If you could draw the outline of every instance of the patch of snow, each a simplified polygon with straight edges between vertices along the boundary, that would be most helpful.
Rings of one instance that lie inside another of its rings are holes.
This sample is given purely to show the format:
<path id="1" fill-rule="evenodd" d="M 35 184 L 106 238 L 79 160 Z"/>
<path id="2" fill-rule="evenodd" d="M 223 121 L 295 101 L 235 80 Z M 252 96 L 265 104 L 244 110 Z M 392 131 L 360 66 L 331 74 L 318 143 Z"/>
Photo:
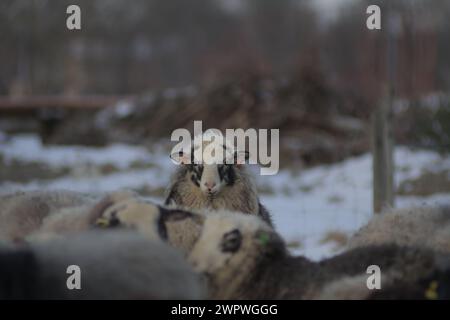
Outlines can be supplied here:
<path id="1" fill-rule="evenodd" d="M 302 254 L 316 260 L 338 253 L 330 243 L 320 243 L 327 233 L 337 231 L 349 236 L 369 221 L 372 215 L 372 159 L 370 153 L 361 156 L 348 159 L 342 162 L 331 165 L 325 165 L 305 170 L 295 177 L 289 171 L 282 171 L 274 176 L 257 177 L 260 183 L 269 184 L 275 191 L 274 195 L 262 196 L 262 201 L 273 215 L 274 221 L 277 228 L 287 241 L 300 241 L 302 245 L 298 248 L 292 249 L 293 253 Z M 408 179 L 418 178 L 423 172 L 446 168 L 450 168 L 450 158 L 441 156 L 434 152 L 419 150 L 413 150 L 403 147 L 398 147 L 395 151 L 395 162 L 397 168 L 395 178 L 397 185 Z M 450 205 L 450 194 L 439 194 L 426 197 L 396 196 L 396 207 Z"/>
<path id="2" fill-rule="evenodd" d="M 125 100 L 118 101 L 114 108 L 115 113 L 118 118 L 124 118 L 128 116 L 133 113 L 134 109 L 134 105 L 129 101 Z"/>
<path id="3" fill-rule="evenodd" d="M 32 181 L 24 184 L 9 182 L 2 182 L 0 190 L 6 190 L 11 191 L 44 189 L 49 190 L 62 189 L 71 190 L 88 193 L 109 192 L 121 189 L 136 189 L 147 186 L 157 188 L 168 183 L 167 175 L 163 175 L 161 171 L 154 169 L 147 169 L 145 170 L 136 170 L 114 173 L 107 175 L 102 175 L 74 178 L 73 176 L 60 178 L 49 181 Z M 5 192 L 0 191 L 0 194 Z"/>
<path id="4" fill-rule="evenodd" d="M 98 165 L 111 164 L 119 168 L 126 168 L 136 161 L 152 161 L 152 156 L 144 148 L 140 147 L 118 144 L 111 145 L 103 148 L 96 148 L 80 146 L 47 146 L 43 145 L 39 137 L 35 135 L 18 135 L 11 138 L 5 142 L 0 142 L 0 152 L 6 161 L 19 160 L 26 162 L 40 162 L 45 163 L 51 166 L 60 167 L 74 166 L 82 163 Z"/>

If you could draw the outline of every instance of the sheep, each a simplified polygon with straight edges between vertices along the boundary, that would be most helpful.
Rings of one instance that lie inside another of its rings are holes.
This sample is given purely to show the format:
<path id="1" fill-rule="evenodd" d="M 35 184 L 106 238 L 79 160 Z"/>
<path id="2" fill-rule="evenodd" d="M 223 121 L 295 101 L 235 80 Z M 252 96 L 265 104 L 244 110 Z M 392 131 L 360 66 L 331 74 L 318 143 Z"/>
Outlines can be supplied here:
<path id="1" fill-rule="evenodd" d="M 57 211 L 65 207 L 75 207 L 83 205 L 93 200 L 88 196 L 80 193 L 62 190 L 57 191 L 48 191 L 20 192 L 12 194 L 4 195 L 0 197 L 0 239 L 7 240 L 18 241 L 22 240 L 25 236 L 35 231 L 40 228 L 45 218 L 51 215 Z"/>
<path id="2" fill-rule="evenodd" d="M 210 155 L 203 153 L 204 162 L 196 163 L 194 159 L 195 151 L 201 147 L 195 137 L 190 155 L 182 152 L 170 156 L 180 165 L 173 175 L 166 193 L 165 205 L 176 206 L 188 209 L 204 209 L 215 210 L 226 209 L 259 216 L 273 227 L 273 222 L 269 212 L 260 202 L 256 187 L 250 174 L 242 163 L 237 160 L 243 153 L 247 161 L 249 155 L 247 152 L 235 151 L 231 144 L 224 139 L 220 132 L 212 133 L 208 131 L 200 138 L 203 149 L 214 144 L 224 149 L 224 159 L 234 159 L 233 164 L 227 164 L 227 160 L 219 165 Z M 216 137 L 221 137 L 218 143 Z"/>
<path id="3" fill-rule="evenodd" d="M 48 237 L 54 235 L 86 230 L 91 227 L 99 211 L 100 211 L 115 201 L 136 196 L 132 193 L 128 192 L 118 192 L 112 193 L 101 198 L 100 195 L 94 196 L 71 191 L 61 190 L 43 191 L 21 192 L 0 197 L 0 240 L 16 242 L 26 241 L 28 239 L 36 239 Z"/>
<path id="4" fill-rule="evenodd" d="M 95 201 L 86 203 L 82 205 L 74 207 L 65 207 L 45 218 L 41 227 L 33 234 L 27 237 L 27 240 L 34 239 L 39 239 L 43 236 L 52 235 L 62 235 L 75 232 L 85 231 L 90 229 L 94 226 L 97 219 L 104 211 L 118 202 L 127 200 L 138 199 L 138 195 L 133 192 L 127 191 L 116 191 L 99 198 Z"/>
<path id="5" fill-rule="evenodd" d="M 204 298 L 205 289 L 199 276 L 195 274 L 179 252 L 162 242 L 149 240 L 134 232 L 115 230 L 97 230 L 72 235 L 49 242 L 40 242 L 20 247 L 0 247 L 0 299 L 199 299 Z M 81 289 L 68 290 L 67 285 L 68 275 L 67 268 L 71 265 L 79 266 L 81 271 Z"/>
<path id="6" fill-rule="evenodd" d="M 303 257 L 294 257 L 289 254 L 281 237 L 268 225 L 256 217 L 227 212 L 206 215 L 202 232 L 189 255 L 188 260 L 195 270 L 208 276 L 210 292 L 210 297 L 214 299 L 316 299 L 329 298 L 336 299 L 347 297 L 349 291 L 356 292 L 353 298 L 362 299 L 383 297 L 384 290 L 389 293 L 395 292 L 397 298 L 406 297 L 395 288 L 403 286 L 414 289 L 423 294 L 420 298 L 424 298 L 427 287 L 432 281 L 444 279 L 449 276 L 448 265 L 445 265 L 446 271 L 441 270 L 440 261 L 432 251 L 418 248 L 392 245 L 362 247 L 319 262 L 313 262 Z M 382 289 L 374 293 L 366 287 L 367 274 L 363 277 L 369 265 L 378 265 L 383 273 Z M 342 290 L 334 290 L 334 296 L 326 295 L 334 287 Z M 448 283 L 444 283 L 444 289 L 448 290 Z M 336 287 L 336 281 L 341 284 Z M 354 290 L 356 286 L 360 290 Z"/>
<path id="7" fill-rule="evenodd" d="M 156 222 L 159 217 L 159 211 L 167 209 L 149 203 L 132 192 L 119 191 L 106 195 L 102 198 L 90 196 L 75 192 L 60 191 L 37 191 L 7 195 L 0 199 L 0 241 L 23 242 L 47 241 L 73 233 L 86 231 L 95 227 L 114 226 L 120 218 L 122 225 L 136 229 L 148 238 L 154 239 L 156 232 L 152 227 L 159 223 L 159 230 L 170 235 L 170 241 L 184 252 L 188 252 L 197 238 L 201 228 L 195 219 L 182 219 L 188 212 L 181 210 L 171 210 L 164 214 L 164 229 L 161 222 Z"/>
<path id="8" fill-rule="evenodd" d="M 187 253 L 187 259 L 197 271 L 208 276 L 209 298 L 218 299 L 351 299 L 382 298 L 427 298 L 426 293 L 430 284 L 442 281 L 439 298 L 449 297 L 447 280 L 450 275 L 448 262 L 442 263 L 431 250 L 390 245 L 361 247 L 331 258 L 318 262 L 313 262 L 303 257 L 294 257 L 289 254 L 281 237 L 266 223 L 256 216 L 227 211 L 213 212 L 205 214 L 157 206 L 147 203 L 139 209 L 141 218 L 137 219 L 137 212 L 129 219 L 130 215 L 117 212 L 115 225 L 137 226 L 151 221 L 167 229 L 160 234 L 166 234 L 169 243 L 176 247 L 180 247 L 180 242 L 172 240 L 168 226 L 176 221 L 181 227 L 186 220 L 200 226 L 200 232 L 195 233 Z M 382 290 L 373 292 L 366 287 L 367 276 L 366 270 L 369 265 L 378 265 L 382 271 Z M 145 215 L 157 215 L 158 219 L 149 219 Z M 401 288 L 406 288 L 407 292 L 402 292 Z M 128 210 L 122 205 L 123 210 Z"/>
<path id="9" fill-rule="evenodd" d="M 99 210 L 93 215 L 97 217 L 94 224 L 103 228 L 124 227 L 137 230 L 141 234 L 150 239 L 157 237 L 167 241 L 186 255 L 190 252 L 200 235 L 205 214 L 201 212 L 192 212 L 176 208 L 169 208 L 136 198 L 130 198 L 120 199 L 113 200 L 111 205 L 107 207 L 99 206 Z"/>
<path id="10" fill-rule="evenodd" d="M 352 236 L 347 245 L 349 249 L 363 246 L 393 243 L 400 245 L 405 245 L 420 246 L 444 253 L 450 253 L 450 207 L 420 207 L 416 208 L 402 209 L 391 210 L 375 216 L 363 227 Z"/>

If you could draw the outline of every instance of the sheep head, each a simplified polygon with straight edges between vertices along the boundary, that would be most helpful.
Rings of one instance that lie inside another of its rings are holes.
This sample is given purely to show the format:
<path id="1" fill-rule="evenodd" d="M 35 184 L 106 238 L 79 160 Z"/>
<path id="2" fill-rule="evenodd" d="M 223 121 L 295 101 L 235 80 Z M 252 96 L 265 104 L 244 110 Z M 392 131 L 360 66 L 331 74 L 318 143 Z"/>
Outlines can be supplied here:
<path id="1" fill-rule="evenodd" d="M 135 229 L 147 238 L 155 240 L 156 239 L 166 238 L 167 236 L 164 226 L 161 222 L 160 210 L 158 206 L 138 198 L 131 197 L 129 198 L 119 198 L 115 200 L 111 196 L 108 200 L 112 200 L 109 205 L 103 206 L 101 212 L 98 213 L 98 217 L 95 222 L 96 226 L 105 228 L 122 227 Z"/>
<path id="2" fill-rule="evenodd" d="M 195 137 L 190 152 L 181 151 L 171 155 L 172 160 L 176 163 L 184 166 L 185 178 L 205 196 L 213 198 L 219 194 L 227 186 L 231 186 L 234 184 L 242 165 L 249 157 L 248 152 L 235 150 L 234 146 L 222 136 L 220 132 L 212 132 L 201 137 Z"/>
<path id="3" fill-rule="evenodd" d="M 268 225 L 256 216 L 230 212 L 219 212 L 206 215 L 201 235 L 195 244 L 189 256 L 188 260 L 197 272 L 204 274 L 209 279 L 211 294 L 213 298 L 221 299 L 236 298 L 240 289 L 244 287 L 246 282 L 251 281 L 252 277 L 263 267 L 265 262 L 274 259 L 277 255 L 286 253 L 284 243 L 277 233 Z"/>
<path id="4" fill-rule="evenodd" d="M 200 233 L 203 222 L 203 216 L 199 213 L 195 213 L 176 208 L 169 208 L 156 205 L 148 201 L 135 197 L 117 197 L 113 195 L 106 198 L 99 204 L 95 207 L 97 219 L 94 223 L 98 226 L 104 228 L 123 227 L 135 229 L 148 238 L 165 240 L 175 247 L 186 253 L 192 248 Z"/>

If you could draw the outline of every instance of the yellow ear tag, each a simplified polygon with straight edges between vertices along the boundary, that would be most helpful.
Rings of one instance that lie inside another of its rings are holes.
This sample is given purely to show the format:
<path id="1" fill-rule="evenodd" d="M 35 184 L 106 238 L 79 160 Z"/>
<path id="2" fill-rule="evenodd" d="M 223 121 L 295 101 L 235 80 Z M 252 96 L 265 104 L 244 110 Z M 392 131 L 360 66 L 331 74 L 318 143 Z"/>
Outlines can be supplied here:
<path id="1" fill-rule="evenodd" d="M 425 297 L 430 300 L 434 300 L 438 299 L 438 292 L 437 294 L 438 282 L 436 281 L 432 281 L 429 286 L 425 292 Z"/>
<path id="2" fill-rule="evenodd" d="M 98 218 L 95 223 L 97 226 L 105 228 L 108 227 L 109 223 L 108 219 L 104 218 Z"/>

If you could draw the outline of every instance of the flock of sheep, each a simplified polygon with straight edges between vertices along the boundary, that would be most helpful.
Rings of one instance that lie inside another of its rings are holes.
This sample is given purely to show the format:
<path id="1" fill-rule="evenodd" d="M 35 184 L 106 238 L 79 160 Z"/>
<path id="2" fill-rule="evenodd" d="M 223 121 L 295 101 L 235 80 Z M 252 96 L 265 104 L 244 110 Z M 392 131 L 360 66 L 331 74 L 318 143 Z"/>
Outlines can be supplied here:
<path id="1" fill-rule="evenodd" d="M 46 191 L 20 192 L 0 197 L 0 298 L 7 299 L 400 299 L 404 298 L 425 299 L 449 299 L 450 293 L 450 208 L 424 208 L 387 212 L 374 218 L 351 238 L 345 252 L 316 263 L 304 257 L 291 255 L 266 210 L 260 202 L 254 185 L 243 164 L 189 164 L 181 162 L 168 189 L 165 205 L 157 205 L 132 192 L 124 191 L 100 195 L 90 195 L 69 191 Z M 66 268 L 71 265 L 79 266 L 81 271 L 81 289 L 68 290 Z M 369 289 L 367 267 L 377 265 L 381 271 L 381 289 Z"/>

